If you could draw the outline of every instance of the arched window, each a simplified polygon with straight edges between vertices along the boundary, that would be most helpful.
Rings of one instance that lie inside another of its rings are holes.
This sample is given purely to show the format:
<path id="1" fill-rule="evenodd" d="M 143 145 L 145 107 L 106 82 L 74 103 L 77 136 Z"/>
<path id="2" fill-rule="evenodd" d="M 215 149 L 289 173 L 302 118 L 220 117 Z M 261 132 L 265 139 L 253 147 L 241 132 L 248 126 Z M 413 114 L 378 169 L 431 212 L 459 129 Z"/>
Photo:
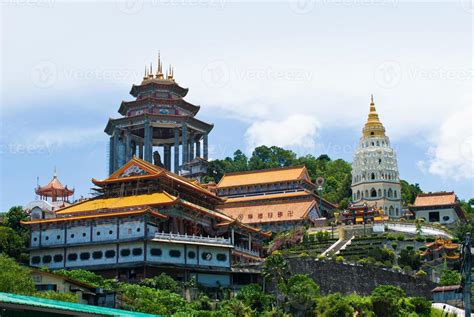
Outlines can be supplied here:
<path id="1" fill-rule="evenodd" d="M 376 141 L 376 145 L 379 146 L 380 146 L 380 145 L 379 141 Z"/>
<path id="2" fill-rule="evenodd" d="M 360 198 L 360 192 L 358 189 L 357 194 L 357 200 L 361 199 Z"/>
<path id="3" fill-rule="evenodd" d="M 375 173 L 371 173 L 371 179 L 374 180 L 375 180 Z"/>
<path id="4" fill-rule="evenodd" d="M 390 206 L 389 209 L 389 215 L 392 216 L 393 216 L 394 209 L 393 206 Z"/>
<path id="5" fill-rule="evenodd" d="M 398 191 L 394 190 L 394 197 L 397 198 L 397 192 Z M 398 209 L 398 208 L 397 207 L 397 209 Z"/>
<path id="6" fill-rule="evenodd" d="M 365 190 L 365 197 L 369 197 L 369 195 L 368 190 Z"/>
<path id="7" fill-rule="evenodd" d="M 382 193 L 381 189 L 378 189 L 378 197 L 382 197 Z"/>
<path id="8" fill-rule="evenodd" d="M 384 189 L 384 197 L 388 196 L 387 195 L 386 189 Z"/>
<path id="9" fill-rule="evenodd" d="M 397 206 L 396 210 L 396 214 L 395 212 L 396 216 L 399 216 L 399 210 Z"/>
<path id="10" fill-rule="evenodd" d="M 373 187 L 371 190 L 370 196 L 373 198 L 377 197 L 377 193 L 375 189 Z"/>
<path id="11" fill-rule="evenodd" d="M 392 191 L 391 187 L 388 191 L 388 196 L 389 198 L 392 197 Z M 392 206 L 391 208 L 393 208 Z"/>

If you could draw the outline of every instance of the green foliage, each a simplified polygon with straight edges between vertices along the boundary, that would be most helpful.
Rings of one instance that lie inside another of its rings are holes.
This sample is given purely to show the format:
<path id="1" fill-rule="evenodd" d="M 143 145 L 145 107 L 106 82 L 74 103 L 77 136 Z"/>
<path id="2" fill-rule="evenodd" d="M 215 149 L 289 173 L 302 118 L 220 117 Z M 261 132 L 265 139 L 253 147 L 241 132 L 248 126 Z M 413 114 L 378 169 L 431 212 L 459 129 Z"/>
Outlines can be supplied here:
<path id="1" fill-rule="evenodd" d="M 422 278 L 427 276 L 427 273 L 423 270 L 421 269 L 417 271 L 415 275 L 415 276 L 420 277 Z"/>
<path id="2" fill-rule="evenodd" d="M 345 297 L 349 304 L 360 317 L 374 317 L 375 315 L 373 311 L 373 309 L 372 302 L 370 297 L 365 297 L 354 295 L 348 295 L 350 296 L 345 296 Z"/>
<path id="3" fill-rule="evenodd" d="M 28 256 L 27 249 L 29 236 L 27 228 L 21 225 L 20 221 L 27 219 L 27 214 L 23 210 L 21 206 L 16 206 L 9 209 L 9 211 L 3 216 L 3 220 L 0 224 L 0 253 L 4 253 L 13 258 L 24 263 L 28 263 Z"/>
<path id="4" fill-rule="evenodd" d="M 166 290 L 157 290 L 149 287 L 129 284 L 121 284 L 119 289 L 122 294 L 122 298 L 125 308 L 125 309 L 142 312 L 163 315 L 171 315 L 186 308 L 186 302 L 180 295 Z"/>
<path id="5" fill-rule="evenodd" d="M 349 301 L 347 297 L 342 295 L 338 293 L 334 293 L 319 299 L 318 300 L 316 311 L 316 316 L 329 317 L 352 317 L 355 309 L 351 306 Z"/>
<path id="6" fill-rule="evenodd" d="M 140 284 L 141 285 L 156 289 L 165 290 L 176 293 L 180 293 L 181 289 L 178 284 L 173 278 L 168 275 L 164 273 L 161 273 L 161 274 L 152 278 L 148 278 L 143 280 Z"/>
<path id="7" fill-rule="evenodd" d="M 3 292 L 19 294 L 30 294 L 34 292 L 35 288 L 28 269 L 19 265 L 15 260 L 5 255 L 0 254 L 0 292 Z"/>
<path id="8" fill-rule="evenodd" d="M 414 308 L 414 312 L 419 316 L 424 317 L 430 317 L 431 311 L 431 302 L 428 300 L 422 297 L 414 297 L 410 299 L 410 301 Z"/>
<path id="9" fill-rule="evenodd" d="M 318 242 L 322 242 L 327 241 L 330 239 L 330 235 L 329 231 L 322 230 L 324 231 L 317 231 L 314 235 L 314 236 Z"/>
<path id="10" fill-rule="evenodd" d="M 369 256 L 375 259 L 375 261 L 384 262 L 388 262 L 390 267 L 393 262 L 394 263 L 396 256 L 394 251 L 386 247 L 382 247 L 384 248 L 376 248 L 369 251 Z"/>
<path id="11" fill-rule="evenodd" d="M 397 249 L 398 245 L 396 242 L 392 242 L 394 243 L 391 243 L 392 248 L 395 250 Z"/>
<path id="12" fill-rule="evenodd" d="M 34 293 L 33 296 L 42 298 L 55 300 L 68 302 L 72 302 L 77 303 L 78 301 L 78 297 L 73 293 L 60 293 L 55 291 L 49 290 L 51 291 L 46 291 L 38 292 Z"/>
<path id="13" fill-rule="evenodd" d="M 81 269 L 69 270 L 61 269 L 54 272 L 58 274 L 71 278 L 98 288 L 107 288 L 106 286 L 107 284 L 105 279 L 101 276 L 94 273 L 93 272 Z"/>
<path id="14" fill-rule="evenodd" d="M 459 285 L 461 282 L 461 275 L 458 271 L 450 270 L 444 270 L 441 275 L 439 284 L 443 286 L 454 285 Z"/>
<path id="15" fill-rule="evenodd" d="M 408 182 L 404 180 L 400 180 L 401 186 L 401 197 L 403 205 L 406 206 L 410 204 L 413 204 L 417 195 L 422 193 L 421 189 L 417 183 L 413 184 L 409 184 Z"/>
<path id="16" fill-rule="evenodd" d="M 255 284 L 251 284 L 243 287 L 239 290 L 237 294 L 236 299 L 241 300 L 244 304 L 248 306 L 253 310 L 259 312 L 263 312 L 269 309 L 270 305 L 273 300 L 273 297 L 264 293 L 260 285 Z"/>
<path id="17" fill-rule="evenodd" d="M 412 268 L 410 269 L 417 270 L 420 268 L 421 264 L 421 258 L 418 252 L 412 249 L 411 250 L 407 249 L 404 249 L 400 251 L 400 256 L 398 260 L 398 264 L 401 266 L 408 266 Z"/>
<path id="18" fill-rule="evenodd" d="M 266 258 L 263 267 L 263 271 L 262 271 L 264 278 L 269 278 L 277 284 L 283 282 L 289 275 L 288 263 L 281 254 L 272 254 Z"/>
<path id="19" fill-rule="evenodd" d="M 401 299 L 405 297 L 405 292 L 401 288 L 389 285 L 380 285 L 372 291 L 371 296 L 374 313 L 379 317 L 397 317 L 400 309 L 399 303 Z"/>
<path id="20" fill-rule="evenodd" d="M 246 317 L 250 317 L 252 316 L 252 312 L 251 308 L 243 303 L 243 302 L 236 299 L 232 299 L 224 302 L 223 303 L 221 307 L 221 311 L 224 315 L 225 316 Z"/>
<path id="21" fill-rule="evenodd" d="M 319 294 L 319 287 L 309 276 L 302 274 L 296 274 L 291 276 L 288 280 L 283 281 L 278 284 L 278 288 L 286 297 L 286 301 L 290 307 L 290 311 L 295 314 L 299 314 L 302 312 L 306 312 L 312 309 L 316 302 L 316 298 Z"/>

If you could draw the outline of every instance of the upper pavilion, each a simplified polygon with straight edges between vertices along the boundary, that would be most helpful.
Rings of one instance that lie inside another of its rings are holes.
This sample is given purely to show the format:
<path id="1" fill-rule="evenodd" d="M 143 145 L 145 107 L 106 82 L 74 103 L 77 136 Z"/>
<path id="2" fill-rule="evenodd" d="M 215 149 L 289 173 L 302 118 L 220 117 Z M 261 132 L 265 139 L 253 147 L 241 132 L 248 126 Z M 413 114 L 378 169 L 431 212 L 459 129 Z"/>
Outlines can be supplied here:
<path id="1" fill-rule="evenodd" d="M 175 81 L 173 69 L 171 65 L 167 72 L 163 75 L 162 63 L 158 55 L 157 69 L 155 74 L 151 64 L 149 68 L 145 67 L 145 73 L 141 84 L 132 86 L 130 93 L 136 99 L 131 101 L 122 101 L 118 112 L 123 116 L 117 119 L 109 119 L 105 131 L 110 137 L 109 174 L 112 174 L 135 155 L 146 161 L 184 175 L 188 175 L 189 163 L 196 158 L 201 158 L 206 162 L 208 158 L 208 133 L 212 130 L 213 125 L 194 118 L 201 107 L 190 103 L 182 99 L 188 94 L 188 89 L 182 87 Z"/>
<path id="2" fill-rule="evenodd" d="M 67 201 L 69 197 L 74 194 L 74 189 L 69 189 L 66 184 L 64 187 L 57 177 L 56 171 L 51 180 L 48 184 L 43 186 L 39 186 L 35 189 L 35 193 L 40 197 L 40 200 L 46 200 L 50 198 L 52 202 L 61 201 Z"/>

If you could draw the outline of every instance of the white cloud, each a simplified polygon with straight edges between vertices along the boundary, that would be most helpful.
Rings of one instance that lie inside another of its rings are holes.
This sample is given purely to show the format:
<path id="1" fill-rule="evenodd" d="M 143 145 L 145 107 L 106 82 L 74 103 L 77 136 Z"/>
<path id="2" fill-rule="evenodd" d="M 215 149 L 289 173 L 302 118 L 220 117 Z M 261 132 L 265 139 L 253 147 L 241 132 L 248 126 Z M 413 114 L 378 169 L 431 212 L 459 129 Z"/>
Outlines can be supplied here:
<path id="1" fill-rule="evenodd" d="M 316 145 L 315 140 L 319 127 L 319 123 L 314 117 L 297 114 L 288 117 L 282 120 L 269 120 L 254 122 L 247 130 L 245 135 L 248 149 L 252 149 L 258 146 L 263 145 L 271 146 L 272 145 L 284 147 L 296 148 L 296 152 L 300 149 L 305 151 L 314 150 Z"/>
<path id="2" fill-rule="evenodd" d="M 467 106 L 466 107 L 446 118 L 431 141 L 432 145 L 429 149 L 430 160 L 425 164 L 420 165 L 426 167 L 429 173 L 446 178 L 458 180 L 463 179 L 470 179 L 474 178 L 473 126 L 472 121 L 473 112 L 471 107 Z"/>

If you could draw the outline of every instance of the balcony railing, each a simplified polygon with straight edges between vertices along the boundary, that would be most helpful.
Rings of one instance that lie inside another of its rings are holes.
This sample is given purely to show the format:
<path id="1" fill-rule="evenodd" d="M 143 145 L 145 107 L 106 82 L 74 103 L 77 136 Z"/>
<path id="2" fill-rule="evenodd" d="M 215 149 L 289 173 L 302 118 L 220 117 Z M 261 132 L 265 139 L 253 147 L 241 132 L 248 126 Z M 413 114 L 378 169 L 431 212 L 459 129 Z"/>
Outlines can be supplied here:
<path id="1" fill-rule="evenodd" d="M 182 234 L 177 234 L 161 232 L 156 232 L 154 236 L 155 239 L 169 240 L 188 241 L 205 243 L 209 243 L 230 246 L 228 245 L 232 245 L 230 238 L 218 237 L 201 236 Z"/>
<path id="2" fill-rule="evenodd" d="M 260 253 L 257 251 L 248 249 L 244 247 L 238 246 L 234 246 L 234 249 L 237 251 L 247 254 L 257 257 L 260 257 Z"/>

